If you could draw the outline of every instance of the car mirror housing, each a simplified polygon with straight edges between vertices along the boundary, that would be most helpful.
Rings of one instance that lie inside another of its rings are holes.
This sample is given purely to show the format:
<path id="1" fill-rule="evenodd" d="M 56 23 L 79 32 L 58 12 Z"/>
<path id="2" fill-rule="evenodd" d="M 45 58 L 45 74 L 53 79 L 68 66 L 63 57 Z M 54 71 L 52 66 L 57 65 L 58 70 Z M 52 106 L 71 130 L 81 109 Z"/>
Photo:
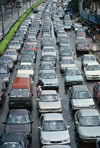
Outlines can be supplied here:
<path id="1" fill-rule="evenodd" d="M 41 130 L 43 128 L 39 127 L 37 128 Z"/>

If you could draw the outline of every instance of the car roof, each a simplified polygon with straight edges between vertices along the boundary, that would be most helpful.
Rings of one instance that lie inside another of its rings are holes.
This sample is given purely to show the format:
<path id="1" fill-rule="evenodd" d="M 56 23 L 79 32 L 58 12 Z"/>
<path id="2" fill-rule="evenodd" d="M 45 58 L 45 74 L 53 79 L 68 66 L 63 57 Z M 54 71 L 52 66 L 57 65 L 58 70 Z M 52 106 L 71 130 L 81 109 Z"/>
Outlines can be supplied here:
<path id="1" fill-rule="evenodd" d="M 18 88 L 23 89 L 29 89 L 30 87 L 30 77 L 15 77 L 14 82 L 13 80 L 12 88 L 15 89 L 17 88 L 20 89 Z"/>
<path id="2" fill-rule="evenodd" d="M 43 90 L 41 93 L 41 95 L 48 94 L 56 94 L 58 93 L 54 90 Z"/>
<path id="3" fill-rule="evenodd" d="M 75 91 L 86 91 L 87 90 L 88 92 L 88 89 L 86 85 L 74 85 L 72 86 L 74 90 Z"/>
<path id="4" fill-rule="evenodd" d="M 50 121 L 49 120 L 51 121 L 52 120 L 56 121 L 54 120 L 63 120 L 63 118 L 62 114 L 58 113 L 46 113 L 48 114 L 43 114 L 44 118 L 44 120 Z"/>
<path id="5" fill-rule="evenodd" d="M 82 117 L 83 116 L 94 116 L 98 115 L 96 116 L 100 115 L 97 109 L 83 109 L 79 110 L 79 111 Z"/>
<path id="6" fill-rule="evenodd" d="M 27 109 L 11 109 L 9 112 L 9 113 L 14 115 L 15 114 L 19 115 L 18 114 L 20 115 L 23 114 L 27 114 L 28 113 Z"/>

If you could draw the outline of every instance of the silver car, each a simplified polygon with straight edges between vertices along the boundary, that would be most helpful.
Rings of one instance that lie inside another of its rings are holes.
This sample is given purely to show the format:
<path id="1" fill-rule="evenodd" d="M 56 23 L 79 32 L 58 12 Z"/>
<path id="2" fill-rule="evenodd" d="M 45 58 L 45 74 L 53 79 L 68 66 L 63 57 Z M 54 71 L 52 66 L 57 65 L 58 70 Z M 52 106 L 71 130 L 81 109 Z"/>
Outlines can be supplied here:
<path id="1" fill-rule="evenodd" d="M 41 92 L 40 99 L 37 99 L 38 103 L 38 110 L 40 114 L 43 113 L 54 112 L 58 113 L 56 112 L 62 112 L 61 99 L 58 94 L 55 90 L 44 90 Z"/>
<path id="2" fill-rule="evenodd" d="M 47 145 L 60 144 L 70 144 L 70 139 L 71 141 L 68 128 L 70 127 L 68 126 L 67 125 L 67 124 L 64 119 L 62 114 L 58 113 L 47 113 L 49 114 L 45 114 L 41 115 L 39 122 L 40 136 L 40 140 L 42 145 L 49 144 Z"/>
<path id="3" fill-rule="evenodd" d="M 75 113 L 75 125 L 76 131 L 80 140 L 84 142 L 89 142 L 87 143 L 96 142 L 97 138 L 100 138 L 100 114 L 98 110 L 96 109 L 82 109 L 80 110 Z"/>
<path id="4" fill-rule="evenodd" d="M 49 70 L 45 72 L 43 72 L 40 74 L 40 78 L 43 82 L 44 84 L 44 88 L 47 89 L 54 89 L 58 90 L 59 87 L 58 78 L 56 74 L 53 70 Z"/>
<path id="5" fill-rule="evenodd" d="M 69 96 L 71 104 L 73 110 L 78 110 L 84 108 L 95 108 L 95 104 L 91 94 L 90 93 L 86 85 L 73 85 L 73 86 L 69 88 Z"/>

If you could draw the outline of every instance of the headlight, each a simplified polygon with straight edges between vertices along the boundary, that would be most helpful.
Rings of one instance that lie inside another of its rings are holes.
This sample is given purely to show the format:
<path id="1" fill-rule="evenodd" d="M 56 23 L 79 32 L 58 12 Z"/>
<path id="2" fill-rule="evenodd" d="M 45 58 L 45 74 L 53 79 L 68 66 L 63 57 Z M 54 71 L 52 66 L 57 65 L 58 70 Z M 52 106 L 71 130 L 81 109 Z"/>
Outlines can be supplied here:
<path id="1" fill-rule="evenodd" d="M 42 140 L 41 143 L 48 144 L 51 142 L 48 140 Z"/>
<path id="2" fill-rule="evenodd" d="M 70 138 L 67 139 L 63 140 L 62 139 L 62 143 L 68 142 L 69 144 L 70 142 Z"/>
<path id="3" fill-rule="evenodd" d="M 4 81 L 8 81 L 10 79 L 8 77 L 4 77 Z"/>

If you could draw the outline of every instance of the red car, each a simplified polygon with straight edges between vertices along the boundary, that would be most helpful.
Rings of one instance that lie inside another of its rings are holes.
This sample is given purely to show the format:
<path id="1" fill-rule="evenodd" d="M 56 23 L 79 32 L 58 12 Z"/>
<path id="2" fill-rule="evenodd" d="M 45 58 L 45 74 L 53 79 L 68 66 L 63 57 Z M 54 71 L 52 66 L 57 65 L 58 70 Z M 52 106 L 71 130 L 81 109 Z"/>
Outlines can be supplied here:
<path id="1" fill-rule="evenodd" d="M 94 84 L 93 89 L 93 94 L 96 99 L 98 104 L 100 103 L 100 82 L 96 82 L 98 83 Z"/>

